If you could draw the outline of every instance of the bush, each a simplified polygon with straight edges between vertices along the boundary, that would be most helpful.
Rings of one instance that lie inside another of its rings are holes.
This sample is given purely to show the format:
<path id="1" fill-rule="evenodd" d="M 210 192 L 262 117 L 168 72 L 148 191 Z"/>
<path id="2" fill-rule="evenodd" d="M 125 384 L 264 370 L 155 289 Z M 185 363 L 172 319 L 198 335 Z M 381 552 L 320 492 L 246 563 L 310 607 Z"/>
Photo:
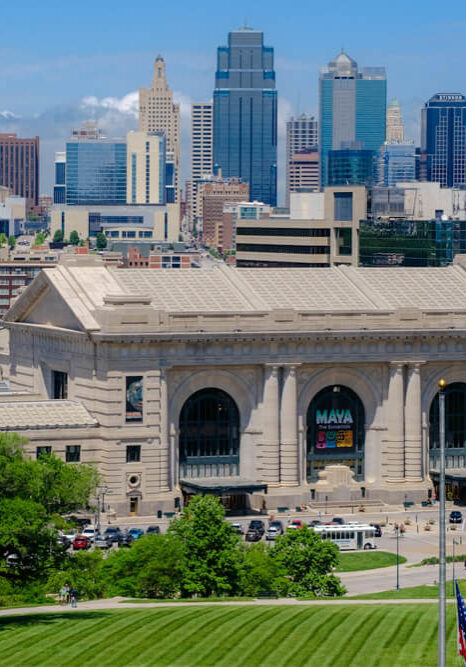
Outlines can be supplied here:
<path id="1" fill-rule="evenodd" d="M 78 598 L 93 599 L 102 597 L 106 592 L 106 583 L 102 574 L 103 555 L 99 549 L 91 552 L 80 551 L 74 554 L 70 554 L 60 569 L 55 571 L 49 576 L 46 587 L 48 592 L 57 594 L 66 583 L 72 588 L 76 589 L 78 593 Z"/>

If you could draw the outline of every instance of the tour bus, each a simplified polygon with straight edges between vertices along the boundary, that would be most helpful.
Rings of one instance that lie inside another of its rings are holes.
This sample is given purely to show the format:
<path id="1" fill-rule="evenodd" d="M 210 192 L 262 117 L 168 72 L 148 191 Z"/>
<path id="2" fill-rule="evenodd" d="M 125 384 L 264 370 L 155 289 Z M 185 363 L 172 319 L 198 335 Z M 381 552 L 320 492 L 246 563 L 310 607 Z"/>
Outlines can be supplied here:
<path id="1" fill-rule="evenodd" d="M 353 525 L 344 525 L 320 525 L 314 526 L 315 532 L 321 535 L 323 540 L 327 539 L 337 544 L 340 550 L 355 550 L 362 549 L 367 550 L 376 548 L 375 539 L 375 527 L 363 524 Z"/>

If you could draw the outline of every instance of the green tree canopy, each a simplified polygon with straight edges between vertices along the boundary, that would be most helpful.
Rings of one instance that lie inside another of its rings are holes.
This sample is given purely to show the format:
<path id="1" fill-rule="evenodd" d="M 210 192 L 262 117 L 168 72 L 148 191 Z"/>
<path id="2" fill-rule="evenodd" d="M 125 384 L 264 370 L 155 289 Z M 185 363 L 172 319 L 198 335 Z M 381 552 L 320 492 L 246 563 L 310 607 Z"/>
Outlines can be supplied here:
<path id="1" fill-rule="evenodd" d="M 72 230 L 70 234 L 70 243 L 75 246 L 79 244 L 79 240 L 80 240 L 78 232 L 76 230 Z"/>
<path id="2" fill-rule="evenodd" d="M 59 243 L 63 242 L 63 237 L 64 239 L 63 233 L 61 229 L 56 229 L 56 230 L 53 237 L 53 242 L 55 243 Z"/>
<path id="3" fill-rule="evenodd" d="M 13 249 L 16 245 L 16 238 L 14 235 L 10 235 L 8 238 L 8 244 L 11 249 Z"/>
<path id="4" fill-rule="evenodd" d="M 37 232 L 34 242 L 34 246 L 36 246 L 44 244 L 45 240 L 45 234 L 41 232 Z"/>
<path id="5" fill-rule="evenodd" d="M 240 589 L 242 554 L 239 544 L 239 537 L 233 531 L 231 524 L 225 521 L 225 511 L 219 500 L 211 495 L 193 497 L 181 517 L 171 522 L 169 532 L 177 536 L 183 545 L 182 581 L 181 594 L 188 595 L 210 596 L 214 594 L 237 593 Z"/>
<path id="6" fill-rule="evenodd" d="M 323 541 L 320 535 L 305 525 L 302 529 L 289 530 L 277 539 L 272 550 L 272 556 L 278 564 L 286 570 L 290 583 L 290 593 L 294 595 L 333 596 L 341 595 L 345 592 L 338 578 L 331 573 L 337 563 L 339 550 L 336 544 L 328 540 Z"/>
<path id="7" fill-rule="evenodd" d="M 4 246 L 7 242 L 7 236 L 3 233 L 1 233 L 0 236 L 0 246 Z"/>
<path id="8" fill-rule="evenodd" d="M 107 246 L 107 238 L 104 233 L 100 232 L 98 232 L 96 236 L 96 243 L 97 249 L 102 250 L 106 248 Z"/>

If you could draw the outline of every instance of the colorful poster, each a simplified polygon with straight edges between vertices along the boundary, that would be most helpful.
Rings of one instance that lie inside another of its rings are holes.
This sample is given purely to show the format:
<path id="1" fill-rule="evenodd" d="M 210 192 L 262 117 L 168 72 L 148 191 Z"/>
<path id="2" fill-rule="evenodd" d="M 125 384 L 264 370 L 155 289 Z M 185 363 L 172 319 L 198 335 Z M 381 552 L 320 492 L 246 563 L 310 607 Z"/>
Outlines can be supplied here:
<path id="1" fill-rule="evenodd" d="M 328 450 L 340 448 L 351 448 L 354 446 L 353 427 L 354 421 L 350 409 L 332 409 L 330 410 L 316 410 L 316 441 L 315 445 L 316 449 L 324 450 Z"/>
<path id="2" fill-rule="evenodd" d="M 128 376 L 126 379 L 126 421 L 142 421 L 143 409 L 143 378 L 140 376 Z"/>

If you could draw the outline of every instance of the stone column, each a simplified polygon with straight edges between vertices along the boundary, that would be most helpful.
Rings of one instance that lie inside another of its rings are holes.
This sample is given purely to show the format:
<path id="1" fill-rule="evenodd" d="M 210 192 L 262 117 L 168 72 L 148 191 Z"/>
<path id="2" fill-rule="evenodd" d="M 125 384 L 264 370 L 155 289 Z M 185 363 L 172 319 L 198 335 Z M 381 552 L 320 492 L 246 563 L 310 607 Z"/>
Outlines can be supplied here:
<path id="1" fill-rule="evenodd" d="M 299 463 L 298 440 L 297 407 L 297 390 L 296 365 L 288 365 L 283 368 L 283 385 L 280 410 L 280 480 L 282 485 L 287 486 L 294 486 L 299 485 Z"/>
<path id="2" fill-rule="evenodd" d="M 160 447 L 161 453 L 160 462 L 166 461 L 167 469 L 166 475 L 168 479 L 168 485 L 170 490 L 174 490 L 176 483 L 176 468 L 175 447 L 170 447 L 169 426 L 169 417 L 168 413 L 169 409 L 168 400 L 168 388 L 167 369 L 163 367 L 160 370 Z M 161 479 L 165 476 L 162 470 Z"/>
<path id="3" fill-rule="evenodd" d="M 266 364 L 264 370 L 264 384 L 262 414 L 263 440 L 259 452 L 259 466 L 261 470 L 261 477 L 263 481 L 275 486 L 279 485 L 280 461 L 279 415 L 279 365 Z"/>
<path id="4" fill-rule="evenodd" d="M 420 374 L 421 362 L 415 362 L 408 365 L 404 415 L 405 427 L 405 476 L 408 481 L 422 481 L 423 475 L 423 470 L 421 414 L 421 376 Z"/>
<path id="5" fill-rule="evenodd" d="M 388 481 L 397 482 L 404 481 L 404 383 L 403 374 L 404 366 L 403 362 L 390 362 L 390 376 L 388 394 L 388 450 L 387 454 L 388 472 Z"/>

